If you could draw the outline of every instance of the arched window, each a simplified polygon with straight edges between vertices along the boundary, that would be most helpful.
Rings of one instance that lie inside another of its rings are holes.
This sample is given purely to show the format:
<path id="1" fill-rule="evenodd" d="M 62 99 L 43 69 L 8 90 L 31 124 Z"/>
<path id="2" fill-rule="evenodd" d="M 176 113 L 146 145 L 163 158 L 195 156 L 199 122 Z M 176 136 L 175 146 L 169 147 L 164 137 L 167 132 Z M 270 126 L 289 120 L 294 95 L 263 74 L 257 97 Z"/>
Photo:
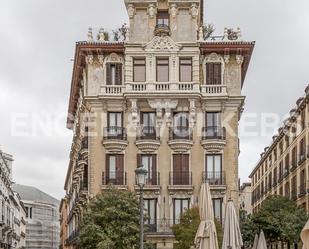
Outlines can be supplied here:
<path id="1" fill-rule="evenodd" d="M 207 85 L 221 85 L 223 84 L 224 66 L 224 61 L 222 57 L 215 53 L 210 53 L 212 54 L 207 55 L 205 59 L 203 69 L 205 77 L 204 78 L 204 83 Z"/>

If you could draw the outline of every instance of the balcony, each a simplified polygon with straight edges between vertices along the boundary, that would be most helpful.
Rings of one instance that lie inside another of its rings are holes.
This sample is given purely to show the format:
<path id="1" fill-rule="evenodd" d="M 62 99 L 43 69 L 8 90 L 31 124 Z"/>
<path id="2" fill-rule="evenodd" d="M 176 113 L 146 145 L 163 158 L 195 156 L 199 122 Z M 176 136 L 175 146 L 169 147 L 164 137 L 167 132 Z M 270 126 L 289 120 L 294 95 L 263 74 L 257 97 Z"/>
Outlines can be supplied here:
<path id="1" fill-rule="evenodd" d="M 109 185 L 122 186 L 126 186 L 127 184 L 127 173 L 122 171 L 110 171 L 107 175 L 104 171 L 102 174 L 102 185 L 105 186 Z"/>
<path id="2" fill-rule="evenodd" d="M 289 168 L 288 167 L 284 169 L 283 177 L 285 178 L 286 177 L 289 175 Z"/>
<path id="3" fill-rule="evenodd" d="M 297 188 L 295 187 L 296 188 L 292 188 L 291 193 L 291 200 L 295 201 L 296 199 L 297 201 Z"/>
<path id="4" fill-rule="evenodd" d="M 278 183 L 281 183 L 283 180 L 284 179 L 283 174 L 279 174 Z"/>
<path id="5" fill-rule="evenodd" d="M 108 152 L 115 153 L 119 153 L 123 151 L 127 147 L 128 143 L 126 133 L 126 129 L 122 127 L 118 127 L 115 126 L 111 127 L 105 127 L 103 133 L 104 133 L 103 140 L 102 144 Z"/>
<path id="6" fill-rule="evenodd" d="M 202 138 L 201 143 L 204 149 L 209 152 L 218 152 L 223 150 L 226 144 L 226 130 L 224 127 L 214 126 L 209 126 L 207 127 L 203 127 L 202 130 Z"/>
<path id="7" fill-rule="evenodd" d="M 173 151 L 178 153 L 182 153 L 186 152 L 192 148 L 193 144 L 193 135 L 192 137 L 193 132 L 191 128 L 178 126 L 179 127 L 174 127 L 170 128 L 169 133 L 169 139 L 168 143 L 170 147 Z"/>
<path id="8" fill-rule="evenodd" d="M 300 198 L 306 195 L 306 185 L 307 184 L 303 183 L 299 186 L 299 192 L 298 197 Z"/>
<path id="9" fill-rule="evenodd" d="M 172 234 L 172 227 L 174 223 L 174 221 L 170 219 L 159 219 L 153 220 L 155 219 L 149 219 L 151 220 L 146 220 L 145 225 L 145 229 L 146 237 L 149 238 L 153 235 L 153 236 L 157 236 L 157 233 L 164 234 Z"/>
<path id="10" fill-rule="evenodd" d="M 201 93 L 206 96 L 227 96 L 227 89 L 226 85 L 206 85 L 206 84 L 201 86 Z"/>
<path id="11" fill-rule="evenodd" d="M 277 181 L 277 178 L 273 178 L 273 185 L 271 186 L 276 187 L 278 183 Z"/>
<path id="12" fill-rule="evenodd" d="M 155 27 L 155 28 L 154 32 L 155 36 L 169 36 L 170 34 L 170 29 L 169 25 L 165 24 L 157 24 Z"/>
<path id="13" fill-rule="evenodd" d="M 152 171 L 154 172 L 149 172 L 146 178 L 146 182 L 144 186 L 144 190 L 146 191 L 159 191 L 161 187 L 160 186 L 160 174 L 161 173 L 157 172 Z M 140 188 L 137 184 L 137 182 L 135 182 L 135 190 L 138 191 L 140 190 Z M 156 193 L 159 194 L 158 192 Z"/>
<path id="14" fill-rule="evenodd" d="M 297 167 L 297 163 L 296 162 L 292 162 L 291 169 L 290 167 L 290 172 L 293 172 Z"/>
<path id="15" fill-rule="evenodd" d="M 173 192 L 174 191 L 188 191 L 191 193 L 193 189 L 192 182 L 192 172 L 188 171 L 174 171 L 169 173 L 169 184 L 168 189 Z"/>
<path id="16" fill-rule="evenodd" d="M 306 157 L 304 152 L 303 154 L 300 154 L 299 157 L 298 164 L 299 166 L 304 162 L 306 161 Z"/>
<path id="17" fill-rule="evenodd" d="M 154 94 L 170 94 L 170 95 L 186 93 L 200 94 L 200 87 L 199 83 L 187 82 L 164 82 L 144 83 L 140 82 L 138 83 L 133 82 L 129 83 L 126 83 L 126 89 L 125 94 L 128 95 L 137 95 Z"/>
<path id="18" fill-rule="evenodd" d="M 212 187 L 221 186 L 225 186 L 225 177 L 224 172 L 220 171 L 211 171 L 207 172 L 203 172 L 202 179 L 203 182 L 208 182 L 211 188 Z"/>
<path id="19" fill-rule="evenodd" d="M 152 126 L 145 126 L 141 128 L 137 131 L 136 143 L 135 141 L 135 143 L 138 149 L 144 153 L 152 153 L 158 150 L 158 149 L 160 145 L 160 139 L 158 135 L 157 136 L 156 128 Z"/>

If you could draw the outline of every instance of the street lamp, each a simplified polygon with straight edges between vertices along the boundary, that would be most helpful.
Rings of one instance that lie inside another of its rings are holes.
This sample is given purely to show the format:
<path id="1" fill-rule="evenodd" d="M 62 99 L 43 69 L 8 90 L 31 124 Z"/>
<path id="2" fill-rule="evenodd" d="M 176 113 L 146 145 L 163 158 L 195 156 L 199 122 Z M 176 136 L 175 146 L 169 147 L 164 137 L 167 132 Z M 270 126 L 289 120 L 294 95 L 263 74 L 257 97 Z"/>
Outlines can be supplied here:
<path id="1" fill-rule="evenodd" d="M 139 165 L 135 171 L 136 176 L 136 180 L 137 184 L 140 188 L 140 249 L 144 249 L 144 244 L 143 246 L 144 240 L 144 211 L 143 192 L 143 188 L 146 182 L 146 177 L 148 172 L 147 170 L 143 168 L 143 165 Z"/>

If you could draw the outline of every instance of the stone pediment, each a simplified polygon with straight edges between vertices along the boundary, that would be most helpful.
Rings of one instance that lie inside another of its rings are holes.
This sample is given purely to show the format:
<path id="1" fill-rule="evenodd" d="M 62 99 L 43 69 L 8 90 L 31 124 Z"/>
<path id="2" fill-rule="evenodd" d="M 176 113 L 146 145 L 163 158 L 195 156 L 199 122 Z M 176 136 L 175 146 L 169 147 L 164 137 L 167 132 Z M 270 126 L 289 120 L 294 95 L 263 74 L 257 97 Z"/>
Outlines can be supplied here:
<path id="1" fill-rule="evenodd" d="M 144 50 L 150 52 L 154 51 L 157 52 L 161 52 L 159 51 L 166 52 L 178 52 L 181 48 L 182 46 L 175 42 L 171 37 L 167 36 L 155 36 L 151 41 L 144 46 Z"/>

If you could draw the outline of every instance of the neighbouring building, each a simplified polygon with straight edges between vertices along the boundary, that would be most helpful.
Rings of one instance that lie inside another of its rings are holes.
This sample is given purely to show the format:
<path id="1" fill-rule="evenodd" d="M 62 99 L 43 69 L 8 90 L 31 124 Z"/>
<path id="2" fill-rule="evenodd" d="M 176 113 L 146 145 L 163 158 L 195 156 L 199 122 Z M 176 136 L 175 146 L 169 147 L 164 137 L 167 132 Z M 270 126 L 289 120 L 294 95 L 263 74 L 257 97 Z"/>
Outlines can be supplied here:
<path id="1" fill-rule="evenodd" d="M 59 247 L 60 230 L 59 223 L 59 214 L 58 210 L 59 206 L 59 201 L 47 194 L 34 187 L 27 186 L 16 184 L 13 185 L 13 190 L 20 195 L 21 199 L 24 204 L 26 212 L 26 249 L 58 249 Z"/>
<path id="2" fill-rule="evenodd" d="M 243 213 L 246 215 L 252 214 L 252 207 L 251 203 L 252 197 L 252 192 L 251 183 L 247 182 L 245 182 L 240 186 L 239 197 L 239 209 L 245 212 Z"/>
<path id="3" fill-rule="evenodd" d="M 12 203 L 14 207 L 13 209 L 14 214 L 13 223 L 12 244 L 12 248 L 23 249 L 21 248 L 26 248 L 26 210 L 24 205 L 18 193 L 14 192 L 10 195 L 11 204 Z"/>
<path id="4" fill-rule="evenodd" d="M 305 90 L 305 95 L 301 97 L 297 100 L 296 105 L 290 112 L 290 116 L 283 122 L 283 126 L 278 130 L 278 134 L 273 137 L 273 141 L 271 145 L 265 148 L 258 163 L 250 175 L 252 182 L 252 204 L 253 212 L 258 212 L 264 199 L 271 195 L 279 195 L 288 197 L 302 207 L 309 213 L 309 179 L 308 175 L 309 167 L 309 137 L 308 128 L 309 116 L 308 114 L 309 106 L 308 102 L 309 98 L 309 85 Z"/>
<path id="5" fill-rule="evenodd" d="M 134 169 L 141 164 L 148 170 L 144 201 L 148 219 L 144 222 L 148 225 L 146 237 L 158 249 L 173 248 L 174 238 L 170 226 L 179 222 L 179 218 L 187 208 L 197 205 L 201 182 L 208 180 L 210 184 L 216 218 L 222 222 L 224 218 L 224 206 L 230 196 L 239 207 L 238 161 L 239 151 L 238 124 L 243 109 L 244 97 L 241 92 L 255 42 L 242 41 L 240 30 L 225 29 L 224 35 L 205 40 L 203 36 L 203 0 L 124 0 L 129 16 L 129 27 L 124 41 L 106 41 L 102 29 L 99 33 L 98 40 L 94 40 L 92 30 L 88 30 L 88 41 L 77 42 L 75 55 L 67 124 L 74 134 L 65 184 L 66 196 L 62 212 L 67 211 L 67 219 L 62 219 L 67 238 L 62 248 L 78 248 L 79 226 L 83 211 L 88 200 L 111 184 L 119 188 L 137 191 Z"/>
<path id="6" fill-rule="evenodd" d="M 61 226 L 60 229 L 60 249 L 67 248 L 66 242 L 67 238 L 67 202 L 65 198 L 64 198 L 60 201 L 59 210 L 59 221 Z"/>

